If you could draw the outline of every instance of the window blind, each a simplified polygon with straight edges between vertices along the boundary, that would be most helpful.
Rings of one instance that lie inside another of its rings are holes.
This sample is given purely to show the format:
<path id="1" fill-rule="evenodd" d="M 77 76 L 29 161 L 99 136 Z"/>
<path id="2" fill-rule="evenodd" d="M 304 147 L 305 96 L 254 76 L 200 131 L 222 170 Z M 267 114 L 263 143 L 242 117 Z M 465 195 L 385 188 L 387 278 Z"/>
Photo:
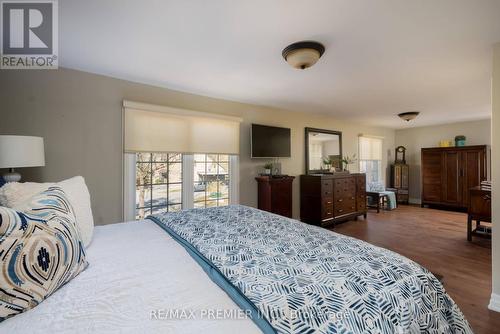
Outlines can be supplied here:
<path id="1" fill-rule="evenodd" d="M 382 151 L 382 146 L 383 142 L 382 138 L 365 136 L 359 136 L 359 160 L 382 160 L 383 156 Z"/>
<path id="2" fill-rule="evenodd" d="M 198 153 L 239 154 L 239 134 L 241 118 L 220 115 L 162 106 L 153 105 L 129 101 L 123 101 L 124 152 L 128 153 L 141 152 L 163 152 Z"/>

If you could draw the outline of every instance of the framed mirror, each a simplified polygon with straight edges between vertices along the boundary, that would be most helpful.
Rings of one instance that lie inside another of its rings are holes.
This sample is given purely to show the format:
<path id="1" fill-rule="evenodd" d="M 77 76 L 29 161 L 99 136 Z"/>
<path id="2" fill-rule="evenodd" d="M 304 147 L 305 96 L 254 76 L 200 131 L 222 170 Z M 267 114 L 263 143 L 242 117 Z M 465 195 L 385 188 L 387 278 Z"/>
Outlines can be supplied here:
<path id="1" fill-rule="evenodd" d="M 341 169 L 342 149 L 342 132 L 330 130 L 311 128 L 305 128 L 306 174 L 329 173 L 335 168 Z"/>

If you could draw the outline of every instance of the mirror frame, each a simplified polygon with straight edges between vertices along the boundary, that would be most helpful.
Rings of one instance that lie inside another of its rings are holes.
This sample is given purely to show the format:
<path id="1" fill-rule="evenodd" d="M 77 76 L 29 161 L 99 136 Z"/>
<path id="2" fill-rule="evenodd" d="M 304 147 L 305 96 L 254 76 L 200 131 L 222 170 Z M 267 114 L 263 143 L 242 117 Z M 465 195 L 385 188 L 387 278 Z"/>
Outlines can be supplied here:
<path id="1" fill-rule="evenodd" d="M 329 134 L 334 135 L 338 135 L 339 137 L 339 152 L 341 157 L 343 156 L 342 145 L 342 132 L 340 131 L 321 129 L 306 127 L 305 130 L 305 161 L 306 173 L 307 175 L 312 174 L 320 174 L 325 172 L 322 170 L 310 170 L 309 167 L 309 136 L 311 132 Z"/>

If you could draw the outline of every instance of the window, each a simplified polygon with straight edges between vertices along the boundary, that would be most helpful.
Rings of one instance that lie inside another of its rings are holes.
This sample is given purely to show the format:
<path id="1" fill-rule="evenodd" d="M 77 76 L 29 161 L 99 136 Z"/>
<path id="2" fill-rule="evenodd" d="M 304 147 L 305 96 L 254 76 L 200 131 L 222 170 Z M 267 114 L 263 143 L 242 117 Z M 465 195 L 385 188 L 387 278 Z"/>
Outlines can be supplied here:
<path id="1" fill-rule="evenodd" d="M 241 118 L 223 115 L 135 102 L 124 100 L 123 105 L 123 165 L 123 216 L 125 220 L 141 219 L 150 214 L 175 211 L 183 209 L 213 207 L 239 203 L 239 166 L 240 128 Z M 183 152 L 181 154 L 168 152 Z"/>
<path id="2" fill-rule="evenodd" d="M 194 161 L 193 177 L 194 183 L 194 208 L 200 208 L 229 205 L 229 155 L 211 154 L 194 154 Z"/>
<path id="3" fill-rule="evenodd" d="M 182 154 L 138 153 L 136 155 L 136 219 L 142 219 L 151 214 L 163 212 L 179 211 L 182 207 Z"/>
<path id="4" fill-rule="evenodd" d="M 383 142 L 382 138 L 363 136 L 359 136 L 359 154 L 360 172 L 366 173 L 367 180 L 367 184 L 378 182 L 383 182 L 382 173 L 382 146 Z"/>
<path id="5" fill-rule="evenodd" d="M 165 212 L 174 212 L 183 209 L 213 207 L 239 203 L 239 160 L 237 155 L 219 154 L 189 154 L 167 153 L 125 153 L 124 158 L 124 220 L 143 219 L 149 215 Z"/>

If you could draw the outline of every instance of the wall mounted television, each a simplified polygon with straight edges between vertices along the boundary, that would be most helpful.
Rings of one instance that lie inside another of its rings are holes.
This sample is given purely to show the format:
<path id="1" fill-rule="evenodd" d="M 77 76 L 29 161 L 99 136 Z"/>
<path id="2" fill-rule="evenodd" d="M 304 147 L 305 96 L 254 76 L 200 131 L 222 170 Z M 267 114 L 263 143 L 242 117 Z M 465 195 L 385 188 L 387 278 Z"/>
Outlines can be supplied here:
<path id="1" fill-rule="evenodd" d="M 251 124 L 251 158 L 270 158 L 291 157 L 291 128 L 286 128 L 276 127 L 257 124 Z"/>

